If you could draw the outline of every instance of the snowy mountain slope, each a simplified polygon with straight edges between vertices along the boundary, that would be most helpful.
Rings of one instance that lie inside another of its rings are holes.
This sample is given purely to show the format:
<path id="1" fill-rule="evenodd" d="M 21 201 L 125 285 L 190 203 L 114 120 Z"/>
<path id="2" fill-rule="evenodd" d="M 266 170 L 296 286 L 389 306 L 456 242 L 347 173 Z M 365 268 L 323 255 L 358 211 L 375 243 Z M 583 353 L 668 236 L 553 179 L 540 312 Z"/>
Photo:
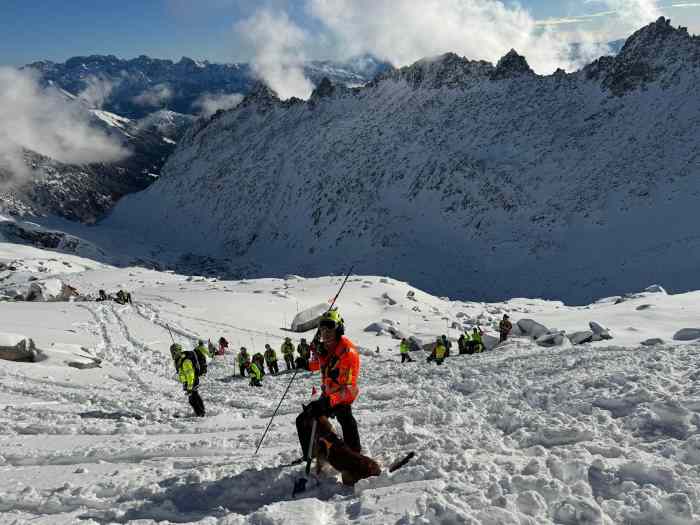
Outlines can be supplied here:
<path id="1" fill-rule="evenodd" d="M 2 208 L 5 213 L 27 217 L 50 214 L 87 223 L 94 223 L 113 207 L 116 201 L 126 194 L 145 189 L 159 175 L 161 167 L 186 129 L 195 120 L 193 116 L 164 111 L 155 112 L 142 120 L 134 120 L 102 110 L 88 110 L 91 127 L 104 131 L 130 152 L 129 156 L 124 160 L 108 163 L 74 165 L 64 163 L 29 150 L 24 151 L 25 162 L 31 171 L 31 177 L 18 184 L 3 188 L 0 194 Z"/>
<path id="2" fill-rule="evenodd" d="M 41 263 L 85 293 L 124 286 L 134 294 L 134 307 L 109 302 L 39 303 L 0 303 L 3 331 L 29 334 L 50 358 L 37 364 L 0 361 L 0 506 L 2 523 L 145 523 L 373 523 L 576 524 L 585 523 L 690 524 L 699 522 L 700 405 L 695 382 L 700 343 L 671 341 L 676 330 L 694 326 L 700 315 L 700 292 L 677 295 L 649 293 L 617 303 L 611 300 L 577 308 L 550 301 L 518 299 L 499 304 L 465 303 L 436 298 L 403 282 L 371 276 L 352 276 L 338 301 L 351 338 L 361 347 L 361 393 L 354 406 L 365 451 L 385 464 L 411 449 L 418 456 L 400 471 L 359 482 L 354 489 L 343 488 L 331 472 L 305 496 L 291 499 L 291 487 L 301 468 L 278 468 L 299 455 L 293 420 L 319 379 L 305 372 L 297 378 L 258 456 L 252 454 L 290 375 L 264 378 L 263 389 L 252 389 L 234 373 L 233 354 L 214 360 L 201 388 L 209 414 L 204 419 L 173 416 L 190 413 L 168 357 L 168 324 L 177 340 L 189 346 L 197 338 L 227 337 L 233 346 L 261 350 L 266 342 L 278 348 L 295 311 L 333 297 L 342 278 L 336 277 L 218 281 L 150 271 L 139 268 L 118 269 L 88 261 L 16 245 L 0 244 L 0 261 L 24 260 L 23 272 L 38 272 Z M 567 348 L 543 349 L 521 336 L 484 355 L 450 357 L 442 366 L 426 365 L 419 352 L 412 352 L 417 361 L 400 367 L 396 340 L 363 331 L 367 325 L 385 318 L 407 333 L 428 340 L 442 333 L 457 337 L 446 325 L 479 322 L 489 331 L 504 311 L 514 319 L 533 318 L 553 327 L 579 329 L 592 319 L 611 329 L 614 340 Z M 103 360 L 100 368 L 79 370 L 66 364 L 84 352 L 83 347 Z M 651 349 L 638 344 L 651 335 L 668 341 Z"/>
<path id="3" fill-rule="evenodd" d="M 694 262 L 700 255 L 700 239 L 694 226 L 700 188 L 699 103 L 695 91 L 700 79 L 700 41 L 662 19 L 630 36 L 619 56 L 602 58 L 577 73 L 536 77 L 518 54 L 511 52 L 495 66 L 450 54 L 387 73 L 364 88 L 350 90 L 322 82 L 308 102 L 279 100 L 265 88 L 250 94 L 238 108 L 192 128 L 164 168 L 164 176 L 146 191 L 123 200 L 105 223 L 174 249 L 223 257 L 248 275 L 325 274 L 354 262 L 361 273 L 392 275 L 445 296 L 492 299 L 516 296 L 555 297 L 577 303 L 662 281 L 670 290 L 686 290 L 699 286 Z"/>

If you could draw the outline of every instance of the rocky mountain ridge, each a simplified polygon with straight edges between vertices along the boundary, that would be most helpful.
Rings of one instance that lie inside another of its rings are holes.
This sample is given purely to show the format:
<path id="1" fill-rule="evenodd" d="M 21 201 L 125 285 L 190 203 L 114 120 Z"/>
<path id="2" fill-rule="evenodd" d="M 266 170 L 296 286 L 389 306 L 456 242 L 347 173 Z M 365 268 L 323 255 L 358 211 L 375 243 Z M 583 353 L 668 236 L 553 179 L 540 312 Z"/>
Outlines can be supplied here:
<path id="1" fill-rule="evenodd" d="M 53 84 L 73 94 L 84 93 L 92 87 L 101 93 L 103 109 L 133 119 L 143 118 L 156 109 L 164 109 L 186 114 L 199 113 L 198 104 L 202 97 L 209 95 L 247 94 L 257 83 L 251 64 L 245 63 L 219 64 L 206 61 L 196 61 L 186 57 L 176 62 L 169 60 L 153 58 L 143 55 L 134 59 L 124 60 L 112 55 L 92 55 L 84 57 L 73 57 L 63 63 L 41 61 L 24 66 L 38 72 L 43 82 Z M 310 61 L 304 65 L 304 73 L 315 85 L 324 77 L 329 77 L 335 84 L 356 85 L 364 84 L 378 74 L 390 68 L 389 64 L 377 60 L 370 56 L 359 56 L 344 62 L 324 61 Z"/>

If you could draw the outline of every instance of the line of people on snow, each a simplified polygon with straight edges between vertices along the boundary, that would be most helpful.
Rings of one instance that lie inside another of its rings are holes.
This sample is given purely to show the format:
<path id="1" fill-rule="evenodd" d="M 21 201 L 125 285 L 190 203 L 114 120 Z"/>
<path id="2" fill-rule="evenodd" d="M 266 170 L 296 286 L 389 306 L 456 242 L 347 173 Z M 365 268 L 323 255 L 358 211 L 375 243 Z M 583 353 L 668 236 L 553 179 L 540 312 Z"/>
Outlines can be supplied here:
<path id="1" fill-rule="evenodd" d="M 461 334 L 457 341 L 459 355 L 480 353 L 485 351 L 485 346 L 483 340 L 484 331 L 478 326 L 474 326 L 470 335 L 469 331 Z M 430 355 L 426 359 L 427 362 L 434 362 L 439 365 L 443 363 L 445 358 L 449 357 L 453 343 L 444 334 L 437 338 Z M 509 320 L 509 316 L 505 313 L 499 324 L 499 343 L 506 341 L 512 329 L 512 324 Z M 402 338 L 400 346 L 401 363 L 410 362 L 414 362 L 410 355 L 410 344 L 407 338 Z"/>
<path id="2" fill-rule="evenodd" d="M 275 376 L 279 374 L 278 355 L 276 351 L 268 344 L 266 344 L 264 353 L 256 353 L 251 356 L 245 347 L 241 347 L 237 359 L 240 376 L 248 375 L 251 380 L 250 382 L 251 386 L 262 386 L 261 380 L 266 373 L 265 366 L 267 366 L 267 373 Z M 286 337 L 281 346 L 280 350 L 285 362 L 286 370 L 302 369 L 309 370 L 309 361 L 316 341 L 309 345 L 304 337 L 302 338 L 296 349 L 290 337 Z M 295 358 L 295 350 L 298 355 Z"/>

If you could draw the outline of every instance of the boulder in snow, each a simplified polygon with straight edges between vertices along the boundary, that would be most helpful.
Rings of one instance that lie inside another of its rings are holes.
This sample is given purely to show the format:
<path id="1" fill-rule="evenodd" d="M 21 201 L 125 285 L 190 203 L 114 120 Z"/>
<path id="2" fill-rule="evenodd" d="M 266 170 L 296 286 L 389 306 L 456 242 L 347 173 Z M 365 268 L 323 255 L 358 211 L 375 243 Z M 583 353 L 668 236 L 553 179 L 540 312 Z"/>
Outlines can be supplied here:
<path id="1" fill-rule="evenodd" d="M 591 330 L 595 335 L 599 336 L 601 340 L 608 340 L 613 338 L 609 333 L 609 330 L 603 327 L 595 321 L 589 322 L 589 326 Z"/>
<path id="2" fill-rule="evenodd" d="M 516 323 L 522 333 L 523 334 L 536 339 L 550 332 L 545 326 L 533 320 L 529 319 L 521 319 Z"/>
<path id="3" fill-rule="evenodd" d="M 577 345 L 589 342 L 591 342 L 594 335 L 593 331 L 579 331 L 567 336 L 572 344 Z"/>
<path id="4" fill-rule="evenodd" d="M 411 290 L 409 290 L 406 295 L 406 298 L 413 301 L 416 301 L 415 295 L 415 291 Z"/>
<path id="5" fill-rule="evenodd" d="M 5 333 L 0 333 L 0 359 L 12 361 L 31 362 L 38 362 L 46 358 L 36 347 L 32 339 L 19 334 Z"/>
<path id="6" fill-rule="evenodd" d="M 48 279 L 31 282 L 25 300 L 30 301 L 67 301 L 79 295 L 76 289 L 66 284 L 59 279 L 55 278 Z"/>
<path id="7" fill-rule="evenodd" d="M 664 343 L 663 339 L 657 338 L 652 338 L 648 339 L 645 339 L 647 340 L 641 342 L 642 345 L 647 346 L 655 346 L 659 345 L 664 344 Z"/>
<path id="8" fill-rule="evenodd" d="M 685 328 L 680 330 L 674 334 L 673 339 L 679 341 L 689 341 L 693 340 L 700 339 L 700 329 L 696 328 Z"/>
<path id="9" fill-rule="evenodd" d="M 329 307 L 327 303 L 321 303 L 296 313 L 291 325 L 291 330 L 297 332 L 305 332 L 312 329 L 317 328 L 321 316 L 327 311 Z"/>
<path id="10" fill-rule="evenodd" d="M 378 336 L 388 330 L 389 326 L 387 324 L 380 322 L 374 322 L 369 325 L 362 331 L 367 332 L 377 333 Z"/>
<path id="11" fill-rule="evenodd" d="M 414 336 L 410 336 L 407 340 L 409 344 L 409 350 L 412 351 L 419 351 L 423 349 L 424 345 L 424 343 L 418 338 Z"/>
<path id="12" fill-rule="evenodd" d="M 553 332 L 539 336 L 535 341 L 539 346 L 548 347 L 562 346 L 566 339 L 564 332 Z"/>
<path id="13" fill-rule="evenodd" d="M 499 338 L 497 337 L 486 334 L 485 334 L 483 335 L 482 336 L 482 342 L 486 351 L 492 350 L 495 346 L 497 346 L 499 342 Z"/>
<path id="14" fill-rule="evenodd" d="M 641 305 L 640 305 L 635 308 L 637 311 L 641 311 L 649 309 L 653 307 L 653 305 L 649 304 L 643 304 Z"/>

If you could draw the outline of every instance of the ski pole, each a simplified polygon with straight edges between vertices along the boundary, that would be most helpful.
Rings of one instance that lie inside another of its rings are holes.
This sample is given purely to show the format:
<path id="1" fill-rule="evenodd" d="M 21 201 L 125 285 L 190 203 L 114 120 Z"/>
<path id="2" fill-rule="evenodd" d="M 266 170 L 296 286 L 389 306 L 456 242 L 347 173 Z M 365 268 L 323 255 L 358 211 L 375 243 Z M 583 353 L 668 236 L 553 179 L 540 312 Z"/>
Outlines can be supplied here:
<path id="1" fill-rule="evenodd" d="M 175 341 L 172 333 L 170 328 L 168 324 L 166 324 L 166 328 L 167 328 L 170 335 L 171 339 L 173 343 L 174 345 L 175 343 Z"/>
<path id="2" fill-rule="evenodd" d="M 255 455 L 257 454 L 281 405 L 289 390 L 297 374 L 299 369 L 296 368 L 275 410 L 272 415 L 264 432 L 256 448 Z M 333 307 L 336 301 L 343 289 L 354 267 L 352 264 L 338 292 L 334 297 L 327 311 L 330 311 Z M 318 328 L 316 334 L 318 336 Z"/>

